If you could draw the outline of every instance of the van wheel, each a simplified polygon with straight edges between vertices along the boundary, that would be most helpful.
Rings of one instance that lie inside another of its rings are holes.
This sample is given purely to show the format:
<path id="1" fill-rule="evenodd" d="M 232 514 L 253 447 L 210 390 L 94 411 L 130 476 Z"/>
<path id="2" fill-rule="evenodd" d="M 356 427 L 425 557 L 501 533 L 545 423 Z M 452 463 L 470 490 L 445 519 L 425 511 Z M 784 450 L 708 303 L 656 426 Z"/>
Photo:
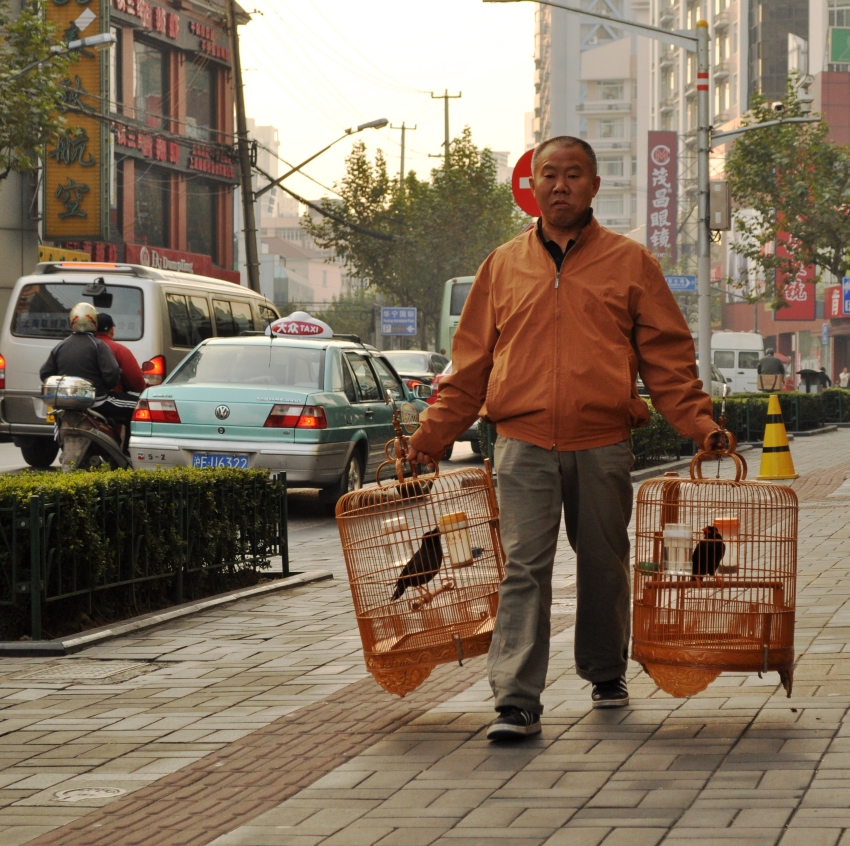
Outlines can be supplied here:
<path id="1" fill-rule="evenodd" d="M 321 494 L 325 512 L 327 516 L 335 516 L 336 505 L 339 499 L 347 493 L 361 489 L 363 484 L 363 469 L 361 459 L 356 451 L 351 455 L 339 480 L 336 484 L 323 490 Z"/>
<path id="2" fill-rule="evenodd" d="M 36 469 L 47 469 L 52 465 L 59 451 L 59 446 L 52 438 L 40 437 L 33 437 L 20 441 L 20 447 L 23 457 L 27 464 Z"/>

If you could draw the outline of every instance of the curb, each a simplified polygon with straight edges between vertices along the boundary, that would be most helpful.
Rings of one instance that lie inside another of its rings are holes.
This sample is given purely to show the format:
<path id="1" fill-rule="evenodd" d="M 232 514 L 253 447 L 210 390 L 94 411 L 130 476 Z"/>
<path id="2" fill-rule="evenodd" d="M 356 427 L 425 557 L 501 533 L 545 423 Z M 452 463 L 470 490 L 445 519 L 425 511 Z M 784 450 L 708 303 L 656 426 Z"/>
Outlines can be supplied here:
<path id="1" fill-rule="evenodd" d="M 58 657 L 72 654 L 90 646 L 130 633 L 147 629 L 168 621 L 188 616 L 209 609 L 247 598 L 297 587 L 314 582 L 333 579 L 333 573 L 328 570 L 309 571 L 271 582 L 225 593 L 142 615 L 118 623 L 96 628 L 80 634 L 48 641 L 22 641 L 0 642 L 0 657 Z"/>
<path id="2" fill-rule="evenodd" d="M 795 431 L 791 433 L 798 437 L 805 437 L 819 435 L 837 431 L 838 427 L 838 424 L 831 424 L 816 429 L 801 431 Z"/>
<path id="3" fill-rule="evenodd" d="M 655 465 L 630 473 L 632 482 L 640 482 L 661 476 L 666 472 L 670 472 L 688 468 L 690 466 L 693 456 L 680 459 L 662 464 Z M 739 444 L 736 450 L 739 453 L 753 449 L 753 444 Z"/>

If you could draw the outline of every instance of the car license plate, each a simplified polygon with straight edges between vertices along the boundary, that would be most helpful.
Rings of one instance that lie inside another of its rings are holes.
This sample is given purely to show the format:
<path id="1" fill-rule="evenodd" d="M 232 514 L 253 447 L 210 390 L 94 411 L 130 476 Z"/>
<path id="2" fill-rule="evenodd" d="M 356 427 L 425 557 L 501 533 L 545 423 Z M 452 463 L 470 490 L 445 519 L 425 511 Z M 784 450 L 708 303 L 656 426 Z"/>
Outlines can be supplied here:
<path id="1" fill-rule="evenodd" d="M 248 454 L 228 454 L 206 453 L 193 453 L 192 466 L 199 468 L 210 468 L 223 467 L 249 469 Z"/>
<path id="2" fill-rule="evenodd" d="M 48 405 L 47 408 L 46 422 L 51 423 L 55 423 L 55 416 L 53 407 Z"/>

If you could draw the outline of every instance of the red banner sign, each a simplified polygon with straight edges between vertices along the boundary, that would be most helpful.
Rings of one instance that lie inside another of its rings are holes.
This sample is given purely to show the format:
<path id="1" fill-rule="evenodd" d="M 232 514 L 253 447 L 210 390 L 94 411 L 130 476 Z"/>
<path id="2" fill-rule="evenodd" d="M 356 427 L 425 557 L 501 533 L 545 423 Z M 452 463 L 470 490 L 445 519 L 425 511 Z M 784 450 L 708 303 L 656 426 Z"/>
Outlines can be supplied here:
<path id="1" fill-rule="evenodd" d="M 775 312 L 775 320 L 814 320 L 816 315 L 815 298 L 815 271 L 813 265 L 805 265 L 797 264 L 797 271 L 794 275 L 777 272 L 776 280 L 777 292 L 783 295 L 787 305 Z M 787 233 L 779 232 L 776 244 L 776 255 L 780 258 L 793 258 L 795 253 L 795 243 Z"/>
<path id="2" fill-rule="evenodd" d="M 668 131 L 649 131 L 648 136 L 647 205 L 646 244 L 649 250 L 659 259 L 666 258 L 672 263 L 677 262 L 677 152 L 678 136 L 676 132 Z"/>
<path id="3" fill-rule="evenodd" d="M 840 318 L 844 317 L 842 310 L 842 288 L 840 285 L 826 288 L 824 292 L 825 313 L 824 316 L 828 319 Z"/>

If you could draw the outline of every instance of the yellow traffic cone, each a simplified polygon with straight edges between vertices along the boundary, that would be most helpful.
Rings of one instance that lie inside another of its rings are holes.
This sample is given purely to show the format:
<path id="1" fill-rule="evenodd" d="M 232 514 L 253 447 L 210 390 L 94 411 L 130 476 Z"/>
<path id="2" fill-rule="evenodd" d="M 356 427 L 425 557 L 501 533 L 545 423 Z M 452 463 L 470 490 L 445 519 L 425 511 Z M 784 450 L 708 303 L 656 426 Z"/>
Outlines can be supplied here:
<path id="1" fill-rule="evenodd" d="M 790 452 L 786 431 L 777 394 L 771 394 L 769 401 L 760 467 L 760 473 L 757 477 L 758 480 L 780 480 L 797 478 Z"/>

